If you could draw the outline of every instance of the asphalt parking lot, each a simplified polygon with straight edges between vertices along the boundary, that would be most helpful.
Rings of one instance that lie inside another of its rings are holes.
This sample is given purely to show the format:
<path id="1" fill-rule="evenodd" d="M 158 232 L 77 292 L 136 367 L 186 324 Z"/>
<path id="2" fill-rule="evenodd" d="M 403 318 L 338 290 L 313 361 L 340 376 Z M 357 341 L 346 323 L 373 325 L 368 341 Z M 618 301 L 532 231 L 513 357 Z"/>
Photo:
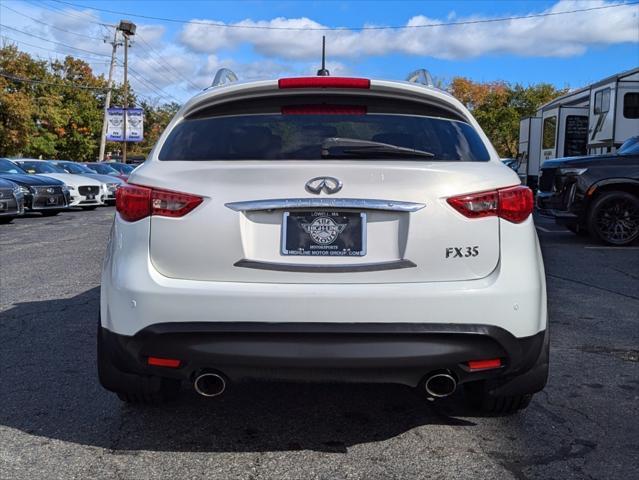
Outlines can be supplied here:
<path id="1" fill-rule="evenodd" d="M 635 477 L 639 463 L 639 247 L 607 248 L 572 234 L 541 218 L 538 227 L 546 264 L 551 324 L 551 374 L 549 384 L 524 413 L 511 417 L 481 417 L 466 409 L 460 395 L 434 405 L 404 386 L 249 384 L 234 386 L 220 399 L 205 400 L 186 388 L 180 402 L 159 408 L 128 407 L 98 385 L 95 366 L 95 334 L 99 296 L 99 270 L 114 208 L 104 208 L 91 212 L 68 212 L 47 219 L 35 214 L 0 227 L 0 478 L 15 479 L 95 478 L 336 479 L 420 479 L 427 478 L 486 479 L 583 478 L 610 479 Z"/>

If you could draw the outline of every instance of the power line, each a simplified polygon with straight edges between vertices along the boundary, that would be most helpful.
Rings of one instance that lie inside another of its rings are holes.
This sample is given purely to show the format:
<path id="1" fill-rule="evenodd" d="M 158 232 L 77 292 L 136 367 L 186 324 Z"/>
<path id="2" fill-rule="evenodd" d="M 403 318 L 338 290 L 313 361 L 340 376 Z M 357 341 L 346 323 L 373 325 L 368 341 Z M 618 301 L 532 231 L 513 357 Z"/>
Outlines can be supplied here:
<path id="1" fill-rule="evenodd" d="M 194 83 L 189 79 L 183 75 L 176 69 L 168 63 L 161 63 L 151 57 L 152 61 L 153 60 L 168 73 L 168 68 L 175 72 L 180 78 L 190 84 L 194 88 L 199 90 L 200 88 Z M 137 39 L 139 40 L 147 47 L 149 51 L 154 53 L 160 60 L 164 60 L 163 59 L 160 53 L 141 37 L 138 36 Z"/>
<path id="2" fill-rule="evenodd" d="M 385 26 L 341 27 L 323 27 L 317 28 L 295 27 L 280 27 L 260 25 L 243 25 L 178 19 L 146 15 L 112 10 L 78 4 L 61 0 L 50 0 L 58 3 L 77 8 L 83 8 L 106 13 L 176 23 L 200 25 L 211 27 L 246 29 L 271 30 L 312 31 L 352 31 L 375 30 L 390 30 L 413 29 L 468 25 L 501 22 L 562 15 L 614 8 L 639 4 L 639 1 L 627 2 L 580 9 L 526 15 L 462 21 L 454 22 L 445 22 L 417 25 Z"/>
<path id="3" fill-rule="evenodd" d="M 82 37 L 93 40 L 97 40 L 102 41 L 102 38 L 95 37 L 88 35 L 76 32 L 62 28 L 56 26 L 45 22 L 33 17 L 11 8 L 3 4 L 0 4 L 0 7 L 4 8 L 24 17 L 28 18 L 36 22 L 54 29 L 67 33 Z"/>
<path id="4" fill-rule="evenodd" d="M 17 77 L 0 71 L 0 76 L 19 83 L 25 83 L 40 84 L 44 85 L 60 87 L 81 89 L 86 90 L 97 90 L 104 91 L 108 89 L 105 87 L 95 87 L 83 85 L 79 85 L 72 83 L 64 83 L 50 82 L 34 79 L 30 79 L 21 77 Z"/>
<path id="5" fill-rule="evenodd" d="M 55 13 L 59 15 L 62 14 L 68 16 L 79 18 L 86 22 L 93 23 L 104 26 L 109 27 L 115 27 L 116 25 L 100 22 L 95 20 L 93 16 L 84 12 L 71 11 L 51 5 L 48 5 L 43 2 L 36 2 L 32 0 L 24 0 L 28 3 L 38 8 L 43 8 L 47 10 Z"/>
<path id="6" fill-rule="evenodd" d="M 60 45 L 66 48 L 77 50 L 94 55 L 107 58 L 110 58 L 110 56 L 75 47 L 51 40 L 35 35 L 23 31 L 15 28 L 0 24 L 1 26 L 32 37 L 55 44 Z M 176 101 L 180 102 L 180 100 L 164 91 L 162 88 L 158 87 L 151 82 L 143 79 L 144 78 L 138 78 L 138 81 L 145 82 L 148 88 L 154 90 L 158 94 L 166 98 L 171 98 Z M 130 68 L 141 77 L 143 77 L 143 75 L 136 71 Z"/>
<path id="7" fill-rule="evenodd" d="M 0 76 L 8 79 L 15 82 L 21 83 L 40 84 L 50 86 L 70 88 L 86 90 L 107 90 L 107 87 L 94 87 L 69 83 L 60 83 L 43 81 L 41 80 L 18 77 L 0 72 Z M 138 93 L 135 93 L 135 96 L 146 100 L 151 104 L 156 103 L 154 99 L 146 95 Z"/>
<path id="8" fill-rule="evenodd" d="M 71 49 L 76 50 L 98 56 L 110 58 L 109 56 L 101 53 L 88 50 L 72 46 L 59 42 L 55 41 L 17 29 L 0 23 L 0 27 L 7 28 L 17 32 L 34 38 L 55 44 Z"/>
<path id="9" fill-rule="evenodd" d="M 80 36 L 89 39 L 102 41 L 102 38 L 94 37 L 88 35 L 82 34 L 65 29 L 56 26 L 42 21 L 6 6 L 7 5 L 0 5 L 0 6 L 25 17 L 52 28 L 68 33 Z M 199 89 L 199 87 L 175 69 L 169 64 L 164 64 L 159 62 L 150 55 L 149 54 L 149 59 L 156 63 L 161 68 L 168 73 L 170 73 L 167 66 L 171 68 L 179 77 L 181 82 L 183 80 L 187 82 L 194 88 Z M 149 44 L 142 38 L 138 36 L 138 38 L 161 59 L 160 54 Z M 21 33 L 39 38 L 46 41 L 54 42 L 16 29 L 13 29 Z M 88 51 L 80 49 L 57 42 L 58 44 L 68 48 L 88 52 Z M 101 55 L 102 54 L 92 53 L 93 54 Z"/>
<path id="10" fill-rule="evenodd" d="M 158 95 L 165 98 L 169 98 L 181 103 L 181 101 L 161 88 L 154 84 L 149 80 L 145 79 L 143 74 L 142 74 L 133 68 L 129 64 L 128 68 L 132 76 L 140 82 L 147 86 L 145 87 L 151 89 Z M 118 65 L 123 66 L 123 64 L 118 61 Z"/>
<path id="11" fill-rule="evenodd" d="M 167 63 L 162 63 L 157 60 L 151 55 L 153 54 L 162 61 L 161 55 L 147 42 L 143 38 L 138 36 L 137 39 L 141 41 L 150 50 L 148 59 L 151 60 L 167 73 L 171 75 L 177 75 L 176 79 L 180 81 L 185 81 L 191 85 L 194 89 L 199 89 L 199 87 L 186 77 L 184 76 L 176 69 L 171 65 Z M 5 5 L 0 5 L 0 6 L 17 14 L 30 19 L 36 22 L 54 29 L 88 39 L 102 41 L 104 38 L 95 37 L 62 28 L 56 26 L 20 12 Z M 171 73 L 172 70 L 175 73 Z"/>
<path id="12" fill-rule="evenodd" d="M 51 52 L 60 55 L 71 56 L 91 62 L 93 64 L 107 64 L 110 62 L 101 62 L 93 58 L 76 54 L 76 53 L 71 54 L 52 49 L 47 48 L 42 46 L 20 40 L 15 39 L 6 35 L 0 35 L 0 37 L 6 40 L 23 45 L 42 50 Z"/>

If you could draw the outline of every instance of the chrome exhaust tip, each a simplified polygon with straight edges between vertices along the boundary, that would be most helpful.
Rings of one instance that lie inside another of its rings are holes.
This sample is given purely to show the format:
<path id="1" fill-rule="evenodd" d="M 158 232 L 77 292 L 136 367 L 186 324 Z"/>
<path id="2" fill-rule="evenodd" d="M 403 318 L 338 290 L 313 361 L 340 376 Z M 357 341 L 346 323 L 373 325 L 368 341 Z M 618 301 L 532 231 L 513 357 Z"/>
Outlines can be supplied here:
<path id="1" fill-rule="evenodd" d="M 205 372 L 198 375 L 195 379 L 193 383 L 196 392 L 205 397 L 215 397 L 220 395 L 225 391 L 227 383 L 225 379 L 222 375 L 212 372 Z"/>
<path id="2" fill-rule="evenodd" d="M 451 373 L 447 372 L 439 372 L 429 375 L 425 382 L 424 386 L 427 393 L 430 397 L 439 398 L 447 397 L 455 392 L 458 383 Z"/>

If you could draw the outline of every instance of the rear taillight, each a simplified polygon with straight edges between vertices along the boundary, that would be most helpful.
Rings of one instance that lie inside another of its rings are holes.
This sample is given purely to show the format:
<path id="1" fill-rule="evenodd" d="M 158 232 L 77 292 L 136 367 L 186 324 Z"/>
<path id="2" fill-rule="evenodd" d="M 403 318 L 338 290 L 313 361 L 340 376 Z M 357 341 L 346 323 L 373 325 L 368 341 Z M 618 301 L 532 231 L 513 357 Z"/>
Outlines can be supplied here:
<path id="1" fill-rule="evenodd" d="M 528 187 L 522 186 L 516 186 L 487 192 L 482 192 L 454 197 L 449 198 L 447 201 L 450 205 L 463 215 L 469 218 L 479 218 L 493 216 L 497 216 L 514 223 L 521 223 L 533 212 L 533 196 L 532 192 Z"/>
<path id="2" fill-rule="evenodd" d="M 183 193 L 157 189 L 131 184 L 126 184 L 117 189 L 116 194 L 116 209 L 124 220 L 132 222 L 142 219 L 151 215 L 169 217 L 182 217 L 198 206 L 203 200 L 200 196 Z"/>
<path id="3" fill-rule="evenodd" d="M 146 217 L 150 215 L 150 203 L 152 189 L 130 184 L 126 184 L 119 187 L 116 191 L 116 209 L 124 220 L 132 222 Z"/>
<path id="4" fill-rule="evenodd" d="M 534 207 L 533 194 L 530 188 L 523 186 L 517 186 L 509 188 L 498 190 L 499 196 L 499 217 L 514 223 L 522 223 L 532 212 Z"/>
<path id="5" fill-rule="evenodd" d="M 317 77 L 307 77 L 283 78 L 278 80 L 278 86 L 280 89 L 301 88 L 339 88 L 362 89 L 370 89 L 370 80 L 362 78 L 336 77 L 319 76 Z"/>

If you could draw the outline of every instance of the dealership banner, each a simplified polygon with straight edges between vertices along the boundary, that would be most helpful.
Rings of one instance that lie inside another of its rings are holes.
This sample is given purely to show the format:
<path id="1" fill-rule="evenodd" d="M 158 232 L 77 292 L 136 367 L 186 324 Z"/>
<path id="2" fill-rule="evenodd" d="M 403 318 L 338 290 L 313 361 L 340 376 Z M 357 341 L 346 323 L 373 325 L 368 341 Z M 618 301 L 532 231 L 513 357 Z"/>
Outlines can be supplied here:
<path id="1" fill-rule="evenodd" d="M 123 141 L 124 129 L 124 114 L 125 110 L 122 108 L 109 108 L 107 111 L 107 133 L 106 137 L 107 141 L 112 141 L 119 142 Z M 127 141 L 132 142 L 141 142 L 143 139 L 143 109 L 139 108 L 131 108 L 126 110 L 127 114 L 127 126 L 126 133 Z"/>
<path id="2" fill-rule="evenodd" d="M 132 142 L 139 142 L 143 141 L 143 109 L 139 108 L 131 108 L 127 110 L 127 130 L 126 128 L 127 141 Z"/>

